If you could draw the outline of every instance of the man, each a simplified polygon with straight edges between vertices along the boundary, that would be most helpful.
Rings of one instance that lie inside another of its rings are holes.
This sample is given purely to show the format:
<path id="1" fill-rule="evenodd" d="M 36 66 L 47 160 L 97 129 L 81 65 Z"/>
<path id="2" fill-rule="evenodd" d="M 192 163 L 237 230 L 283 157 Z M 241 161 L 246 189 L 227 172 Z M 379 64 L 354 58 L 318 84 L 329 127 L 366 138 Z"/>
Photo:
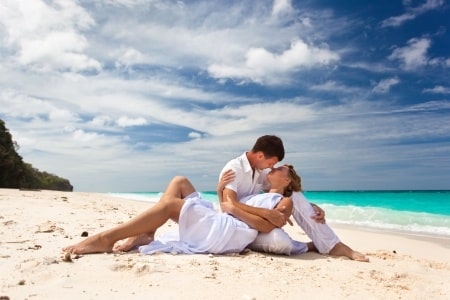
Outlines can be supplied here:
<path id="1" fill-rule="evenodd" d="M 246 196 L 266 191 L 268 186 L 266 175 L 275 164 L 284 159 L 285 152 L 282 140 L 278 137 L 273 135 L 265 135 L 258 138 L 251 150 L 228 162 L 221 171 L 220 177 L 229 170 L 234 171 L 234 180 L 226 185 L 222 192 L 223 199 L 246 213 L 255 215 L 279 227 L 268 233 L 259 233 L 255 241 L 248 246 L 253 250 L 287 255 L 298 254 L 313 250 L 317 250 L 321 253 L 340 256 L 346 256 L 352 259 L 366 261 L 364 255 L 354 251 L 340 241 L 329 226 L 325 224 L 325 215 L 323 210 L 317 206 L 308 202 L 301 192 L 294 192 L 292 196 L 294 207 L 292 214 L 297 223 L 311 239 L 312 243 L 307 244 L 292 240 L 289 236 L 281 227 L 288 222 L 292 225 L 282 212 L 282 208 L 271 210 L 256 209 L 239 202 L 239 200 Z"/>

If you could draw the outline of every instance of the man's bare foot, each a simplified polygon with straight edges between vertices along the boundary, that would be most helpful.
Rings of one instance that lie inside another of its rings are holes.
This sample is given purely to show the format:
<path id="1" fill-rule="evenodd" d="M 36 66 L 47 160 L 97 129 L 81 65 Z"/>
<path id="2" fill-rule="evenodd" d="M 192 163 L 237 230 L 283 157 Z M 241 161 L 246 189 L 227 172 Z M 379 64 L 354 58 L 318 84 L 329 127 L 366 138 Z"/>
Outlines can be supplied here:
<path id="1" fill-rule="evenodd" d="M 351 256 L 350 258 L 356 261 L 365 262 L 369 262 L 369 258 L 368 258 L 363 254 L 359 252 L 355 251 L 352 251 Z"/>
<path id="2" fill-rule="evenodd" d="M 363 262 L 368 262 L 369 260 L 365 255 L 359 252 L 353 250 L 342 242 L 338 242 L 329 253 L 330 255 L 337 256 L 345 256 L 353 260 Z"/>
<path id="3" fill-rule="evenodd" d="M 138 246 L 146 245 L 153 241 L 154 239 L 154 234 L 143 234 L 141 235 L 128 238 L 124 241 L 118 242 L 113 246 L 113 252 L 127 252 Z"/>
<path id="4" fill-rule="evenodd" d="M 308 242 L 307 245 L 308 250 L 306 251 L 311 252 L 318 252 L 318 251 L 313 242 Z"/>
<path id="5" fill-rule="evenodd" d="M 114 243 L 103 237 L 99 234 L 96 234 L 76 244 L 68 246 L 62 249 L 64 252 L 68 252 L 72 254 L 80 254 L 99 253 L 103 253 L 107 252 L 108 253 L 112 251 Z"/>

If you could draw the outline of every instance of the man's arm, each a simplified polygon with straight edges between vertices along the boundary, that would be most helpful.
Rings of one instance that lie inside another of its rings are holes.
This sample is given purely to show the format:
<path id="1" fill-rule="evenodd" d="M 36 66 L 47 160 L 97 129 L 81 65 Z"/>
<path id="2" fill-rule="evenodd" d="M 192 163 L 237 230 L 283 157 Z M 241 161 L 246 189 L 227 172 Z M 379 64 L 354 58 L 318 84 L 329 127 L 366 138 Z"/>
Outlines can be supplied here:
<path id="1" fill-rule="evenodd" d="M 288 220 L 288 216 L 287 218 L 282 211 L 282 205 L 277 209 L 268 209 L 250 206 L 240 202 L 237 199 L 236 192 L 226 188 L 223 191 L 223 199 L 227 199 L 232 205 L 242 211 L 242 213 L 245 213 L 257 216 L 266 220 L 273 224 L 276 227 L 281 227 L 285 225 Z M 221 204 L 222 211 L 224 209 Z"/>
<path id="2" fill-rule="evenodd" d="M 245 212 L 244 210 L 237 206 L 233 205 L 231 201 L 224 201 L 223 206 L 224 211 L 231 214 L 235 217 L 239 219 L 247 224 L 251 227 L 263 233 L 267 233 L 278 227 L 283 227 L 281 226 L 277 226 L 260 216 Z M 283 198 L 278 204 L 274 210 L 280 212 L 283 216 L 287 220 L 292 212 L 293 206 L 291 198 Z"/>
<path id="3" fill-rule="evenodd" d="M 247 213 L 231 203 L 231 201 L 224 201 L 222 207 L 223 211 L 228 213 L 231 215 L 244 222 L 249 226 L 261 232 L 266 233 L 270 232 L 276 226 L 271 223 L 265 219 L 255 215 Z"/>

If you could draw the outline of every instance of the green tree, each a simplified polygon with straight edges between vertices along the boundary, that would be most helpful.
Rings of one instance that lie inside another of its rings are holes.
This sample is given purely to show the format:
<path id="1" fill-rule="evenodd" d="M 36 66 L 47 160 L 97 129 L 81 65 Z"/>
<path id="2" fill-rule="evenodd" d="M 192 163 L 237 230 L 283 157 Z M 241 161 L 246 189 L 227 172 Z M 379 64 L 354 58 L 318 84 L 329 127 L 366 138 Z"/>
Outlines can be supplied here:
<path id="1" fill-rule="evenodd" d="M 12 140 L 12 137 L 5 125 L 4 121 L 0 119 L 0 188 L 14 188 L 37 189 L 44 189 L 55 190 L 72 191 L 73 187 L 68 180 L 46 172 L 42 172 L 35 168 L 30 164 L 24 162 L 22 158 L 17 152 L 19 148 L 18 144 Z"/>
<path id="2" fill-rule="evenodd" d="M 23 161 L 21 156 L 17 154 L 16 149 L 17 144 L 12 141 L 12 137 L 5 125 L 4 121 L 0 119 L 0 187 L 4 187 L 19 188 L 21 183 L 21 179 L 23 175 Z"/>

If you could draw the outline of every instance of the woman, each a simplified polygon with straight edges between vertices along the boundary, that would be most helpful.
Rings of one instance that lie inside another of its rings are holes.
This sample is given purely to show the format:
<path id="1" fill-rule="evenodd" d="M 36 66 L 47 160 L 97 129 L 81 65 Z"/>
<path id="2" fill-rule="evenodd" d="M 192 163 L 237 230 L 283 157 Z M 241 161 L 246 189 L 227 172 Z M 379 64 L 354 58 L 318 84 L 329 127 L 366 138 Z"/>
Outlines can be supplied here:
<path id="1" fill-rule="evenodd" d="M 127 251 L 137 246 L 148 245 L 140 248 L 140 252 L 149 254 L 157 251 L 193 253 L 217 253 L 240 252 L 257 237 L 258 231 L 268 232 L 277 227 L 264 218 L 255 215 L 246 217 L 242 221 L 226 213 L 217 212 L 211 203 L 201 198 L 187 178 L 178 176 L 171 181 L 159 202 L 144 212 L 125 223 L 87 238 L 79 243 L 63 248 L 63 251 L 75 254 L 82 254 L 117 251 Z M 267 178 L 271 186 L 269 193 L 256 195 L 240 200 L 249 205 L 270 209 L 276 208 L 273 212 L 283 215 L 284 220 L 288 219 L 292 211 L 292 200 L 288 197 L 293 191 L 300 191 L 300 178 L 291 166 L 285 165 L 272 169 Z M 176 242 L 166 243 L 153 241 L 154 232 L 169 219 L 179 223 L 179 238 Z M 227 199 L 221 199 L 222 191 L 227 183 L 231 181 L 234 176 L 232 172 L 226 172 L 221 179 L 217 187 L 220 203 L 226 207 Z M 123 244 L 115 246 L 116 241 L 128 238 Z M 239 211 L 235 211 L 237 217 L 239 217 Z M 254 229 L 249 226 L 259 229 Z"/>

